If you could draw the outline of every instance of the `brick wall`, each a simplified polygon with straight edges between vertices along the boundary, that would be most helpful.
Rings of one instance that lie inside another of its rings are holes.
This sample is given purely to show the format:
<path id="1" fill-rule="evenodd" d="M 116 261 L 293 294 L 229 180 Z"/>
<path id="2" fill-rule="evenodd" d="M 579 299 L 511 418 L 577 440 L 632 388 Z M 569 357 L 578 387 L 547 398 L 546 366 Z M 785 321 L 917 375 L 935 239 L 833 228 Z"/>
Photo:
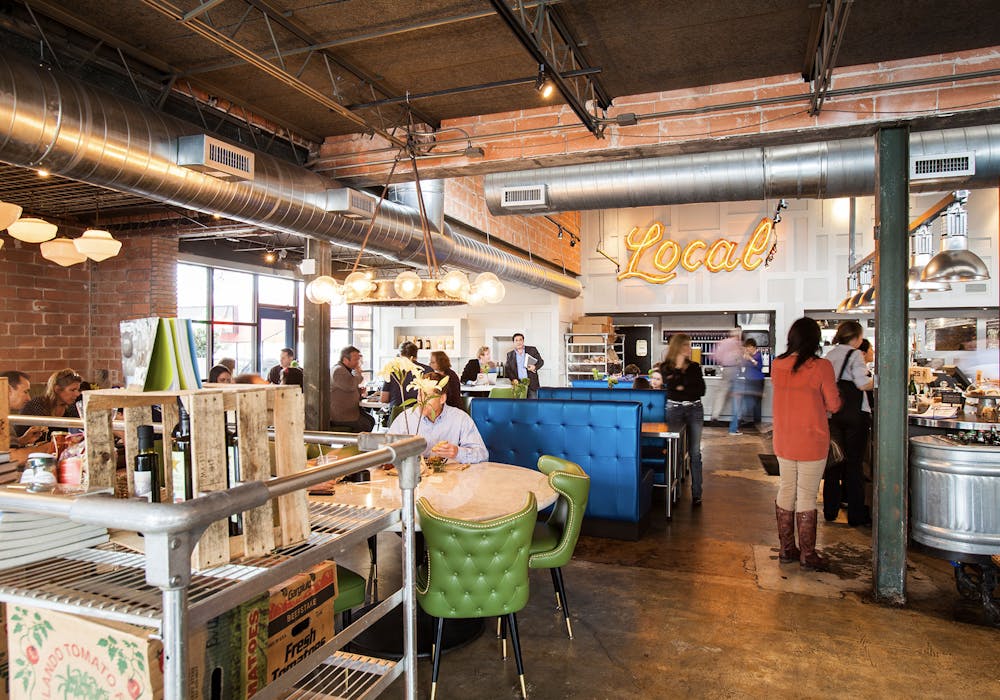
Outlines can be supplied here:
<path id="1" fill-rule="evenodd" d="M 0 370 L 16 369 L 30 373 L 34 383 L 43 384 L 51 372 L 70 366 L 87 379 L 104 384 L 118 384 L 121 380 L 118 325 L 121 320 L 155 315 L 172 316 L 176 314 L 176 284 L 177 238 L 158 232 L 154 235 L 138 233 L 119 237 L 123 242 L 122 252 L 116 257 L 99 263 L 88 262 L 65 269 L 41 257 L 38 245 L 23 243 L 5 236 L 0 262 Z"/>

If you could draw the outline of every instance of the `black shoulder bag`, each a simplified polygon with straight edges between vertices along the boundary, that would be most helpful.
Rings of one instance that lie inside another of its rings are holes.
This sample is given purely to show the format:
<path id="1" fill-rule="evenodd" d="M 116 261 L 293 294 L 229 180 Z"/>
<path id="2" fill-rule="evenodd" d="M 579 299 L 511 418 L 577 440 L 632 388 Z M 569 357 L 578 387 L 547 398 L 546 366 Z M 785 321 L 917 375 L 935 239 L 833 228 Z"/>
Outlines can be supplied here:
<path id="1" fill-rule="evenodd" d="M 852 349 L 845 355 L 837 380 L 837 385 L 841 400 L 841 408 L 832 417 L 845 422 L 852 422 L 857 420 L 861 417 L 863 392 L 857 387 L 852 378 L 844 379 L 845 370 L 852 354 L 856 350 Z"/>

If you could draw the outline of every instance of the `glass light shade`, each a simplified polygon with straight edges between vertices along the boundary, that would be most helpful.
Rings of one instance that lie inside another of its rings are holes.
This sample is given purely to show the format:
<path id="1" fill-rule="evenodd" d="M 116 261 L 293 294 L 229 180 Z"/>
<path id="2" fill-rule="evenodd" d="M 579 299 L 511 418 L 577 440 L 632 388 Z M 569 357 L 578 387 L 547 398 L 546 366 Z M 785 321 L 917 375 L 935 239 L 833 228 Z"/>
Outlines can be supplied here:
<path id="1" fill-rule="evenodd" d="M 0 230 L 6 229 L 12 224 L 20 218 L 22 211 L 22 207 L 12 203 L 0 202 Z"/>
<path id="2" fill-rule="evenodd" d="M 53 240 L 42 242 L 40 249 L 41 257 L 56 263 L 61 266 L 66 267 L 83 262 L 87 260 L 87 256 L 79 252 L 76 248 L 72 240 L 64 237 L 60 237 Z"/>
<path id="3" fill-rule="evenodd" d="M 492 304 L 496 304 L 503 300 L 505 293 L 505 287 L 501 282 L 497 281 L 497 282 L 488 281 L 481 286 L 481 292 L 486 302 Z"/>
<path id="4" fill-rule="evenodd" d="M 357 271 L 349 274 L 344 281 L 344 286 L 345 296 L 350 300 L 355 300 L 363 298 L 375 289 L 376 285 L 372 281 L 372 273 Z"/>
<path id="5" fill-rule="evenodd" d="M 33 243 L 40 243 L 51 240 L 55 237 L 58 227 L 42 219 L 29 217 L 27 218 L 22 218 L 10 224 L 7 229 L 11 236 L 24 242 Z"/>
<path id="6" fill-rule="evenodd" d="M 500 281 L 496 274 L 489 272 L 481 272 L 475 279 L 475 285 L 480 286 L 484 283 L 490 281 L 494 282 L 499 283 Z"/>
<path id="7" fill-rule="evenodd" d="M 468 295 L 468 302 L 470 305 L 477 306 L 484 304 L 485 300 L 481 290 L 479 289 L 478 285 L 472 285 Z"/>
<path id="8" fill-rule="evenodd" d="M 105 230 L 95 229 L 88 229 L 78 238 L 73 241 L 77 251 L 94 261 L 99 262 L 117 255 L 121 250 L 122 242 L 114 239 L 111 233 Z"/>
<path id="9" fill-rule="evenodd" d="M 336 280 L 329 276 L 323 275 L 314 279 L 306 285 L 305 294 L 307 299 L 312 303 L 318 304 L 331 303 L 335 300 L 340 298 L 341 294 Z"/>
<path id="10" fill-rule="evenodd" d="M 403 299 L 414 299 L 420 295 L 423 286 L 423 282 L 417 273 L 411 270 L 407 270 L 399 274 L 395 279 L 393 285 L 396 294 Z"/>
<path id="11" fill-rule="evenodd" d="M 449 296 L 457 299 L 467 293 L 470 286 L 468 278 L 461 270 L 453 270 L 445 274 L 438 286 L 440 290 Z"/>

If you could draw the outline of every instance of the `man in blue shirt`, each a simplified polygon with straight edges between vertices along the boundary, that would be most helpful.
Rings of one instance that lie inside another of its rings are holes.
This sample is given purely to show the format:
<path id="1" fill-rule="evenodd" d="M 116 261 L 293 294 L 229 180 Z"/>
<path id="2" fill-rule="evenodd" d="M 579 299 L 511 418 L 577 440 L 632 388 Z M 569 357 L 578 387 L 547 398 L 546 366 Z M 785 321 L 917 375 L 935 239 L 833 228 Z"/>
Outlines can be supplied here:
<path id="1" fill-rule="evenodd" d="M 389 434 L 413 434 L 423 436 L 428 443 L 423 456 L 438 456 L 464 463 L 476 463 L 489 461 L 488 451 L 476 426 L 469 415 L 457 408 L 446 405 L 446 396 L 442 388 L 438 387 L 432 394 L 419 396 L 418 404 L 400 413 L 389 427 Z M 446 376 L 435 372 L 424 373 L 423 378 L 439 382 Z"/>
<path id="2" fill-rule="evenodd" d="M 518 332 L 511 337 L 515 348 L 507 353 L 504 369 L 505 376 L 511 379 L 528 379 L 529 385 L 528 398 L 537 398 L 537 391 L 540 385 L 537 372 L 545 363 L 535 346 L 526 346 L 523 333 Z"/>

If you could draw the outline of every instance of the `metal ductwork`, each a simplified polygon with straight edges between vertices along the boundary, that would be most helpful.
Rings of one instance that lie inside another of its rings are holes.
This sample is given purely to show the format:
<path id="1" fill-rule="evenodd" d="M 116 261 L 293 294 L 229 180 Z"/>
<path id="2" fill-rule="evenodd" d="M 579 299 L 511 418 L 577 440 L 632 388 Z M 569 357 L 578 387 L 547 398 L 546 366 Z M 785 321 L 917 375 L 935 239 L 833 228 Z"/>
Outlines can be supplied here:
<path id="1" fill-rule="evenodd" d="M 835 198 L 873 195 L 875 187 L 875 146 L 873 138 L 857 138 L 834 141 L 618 161 L 489 174 L 485 180 L 485 196 L 489 210 L 494 215 L 606 209 L 724 201 L 747 201 L 782 198 Z M 1000 173 L 1000 125 L 910 133 L 911 192 L 995 185 Z"/>
<path id="2" fill-rule="evenodd" d="M 178 165 L 178 144 L 181 138 L 199 133 L 197 127 L 86 84 L 7 51 L 0 51 L 0 160 L 24 167 L 44 167 L 56 174 L 89 183 L 279 231 L 325 240 L 351 247 L 361 247 L 369 221 L 352 219 L 327 210 L 327 190 L 337 186 L 328 179 L 295 165 L 261 153 L 254 153 L 253 180 L 227 181 Z M 572 298 L 581 294 L 581 284 L 575 279 L 495 249 L 470 238 L 457 226 L 445 226 L 443 234 L 431 235 L 438 264 L 474 271 L 492 271 L 505 281 L 541 288 Z M 401 262 L 423 261 L 423 245 L 419 211 L 388 201 L 383 204 L 366 248 Z"/>

